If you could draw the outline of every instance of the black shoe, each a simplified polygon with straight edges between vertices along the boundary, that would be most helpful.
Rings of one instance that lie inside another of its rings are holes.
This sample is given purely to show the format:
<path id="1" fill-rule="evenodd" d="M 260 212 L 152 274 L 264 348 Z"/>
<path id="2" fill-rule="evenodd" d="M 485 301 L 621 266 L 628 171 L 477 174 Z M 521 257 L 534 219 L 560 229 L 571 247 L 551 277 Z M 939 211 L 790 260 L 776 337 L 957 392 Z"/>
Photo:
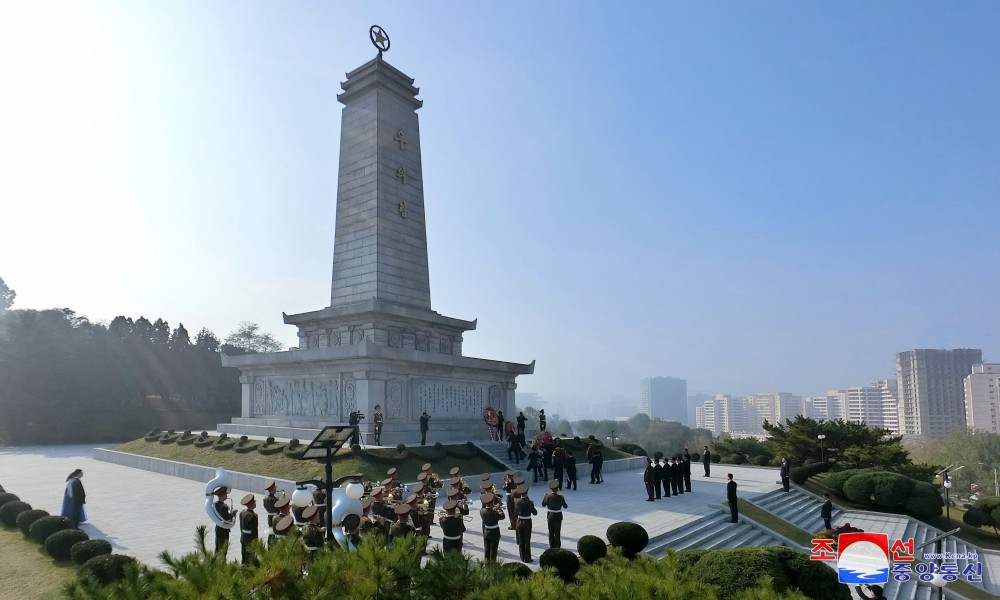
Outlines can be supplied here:
<path id="1" fill-rule="evenodd" d="M 655 500 L 653 498 L 649 498 L 645 501 L 649 501 L 651 502 Z"/>

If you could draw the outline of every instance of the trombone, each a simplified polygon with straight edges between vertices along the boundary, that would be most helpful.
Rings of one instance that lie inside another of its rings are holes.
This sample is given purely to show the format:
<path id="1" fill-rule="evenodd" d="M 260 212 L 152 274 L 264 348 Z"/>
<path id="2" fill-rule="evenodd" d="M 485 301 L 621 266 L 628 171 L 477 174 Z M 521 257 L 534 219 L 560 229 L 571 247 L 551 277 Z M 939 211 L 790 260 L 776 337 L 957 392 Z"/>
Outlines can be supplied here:
<path id="1" fill-rule="evenodd" d="M 457 513 L 452 515 L 443 510 L 440 510 L 436 513 L 441 517 L 450 517 L 448 516 L 457 517 L 463 519 L 464 521 L 471 522 L 473 521 L 473 515 L 464 515 Z"/>

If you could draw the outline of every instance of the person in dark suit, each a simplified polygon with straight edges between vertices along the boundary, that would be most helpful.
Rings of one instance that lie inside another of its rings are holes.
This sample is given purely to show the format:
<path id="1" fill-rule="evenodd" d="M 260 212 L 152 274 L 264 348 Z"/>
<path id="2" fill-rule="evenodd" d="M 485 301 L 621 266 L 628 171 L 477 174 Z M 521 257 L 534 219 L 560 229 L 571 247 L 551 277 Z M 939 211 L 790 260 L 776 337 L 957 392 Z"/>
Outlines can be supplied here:
<path id="1" fill-rule="evenodd" d="M 830 495 L 829 493 L 824 493 L 825 501 L 821 508 L 821 516 L 824 522 L 825 529 L 829 530 L 832 529 L 832 511 L 833 507 Z"/>
<path id="2" fill-rule="evenodd" d="M 691 492 L 691 454 L 686 447 L 683 454 L 683 470 L 684 492 Z"/>
<path id="3" fill-rule="evenodd" d="M 683 469 L 684 469 L 682 461 L 680 457 L 675 457 L 675 467 L 674 476 L 676 484 L 676 490 L 675 494 L 679 495 L 684 493 L 683 482 L 684 473 Z"/>
<path id="4" fill-rule="evenodd" d="M 248 493 L 240 502 L 245 508 L 240 513 L 239 521 L 241 533 L 240 539 L 241 547 L 241 564 L 250 564 L 251 560 L 251 555 L 249 551 L 249 547 L 253 541 L 258 539 L 258 518 L 255 511 L 256 503 L 254 496 Z"/>
<path id="5" fill-rule="evenodd" d="M 653 476 L 652 487 L 655 493 L 655 499 L 661 499 L 661 493 L 660 488 L 663 477 L 663 469 L 658 459 L 652 459 Z"/>
<path id="6" fill-rule="evenodd" d="M 519 412 L 518 416 L 516 417 L 517 429 L 517 434 L 521 440 L 522 445 L 523 441 L 526 427 L 526 423 L 527 419 L 523 412 Z"/>
<path id="7" fill-rule="evenodd" d="M 653 483 L 655 479 L 655 469 L 653 465 L 653 459 L 649 459 L 643 475 L 643 479 L 647 493 L 647 501 L 654 501 Z"/>
<path id="8" fill-rule="evenodd" d="M 784 492 L 790 492 L 790 465 L 787 460 L 787 458 L 783 457 L 780 467 L 780 478 L 782 483 L 782 487 Z"/>
<path id="9" fill-rule="evenodd" d="M 540 432 L 545 432 L 547 423 L 546 422 L 546 418 L 544 409 L 539 410 L 539 424 Z"/>
<path id="10" fill-rule="evenodd" d="M 711 452 L 709 450 L 708 446 L 705 445 L 703 454 L 702 459 L 704 470 L 704 477 L 710 477 Z"/>
<path id="11" fill-rule="evenodd" d="M 421 445 L 426 445 L 426 438 L 429 427 L 430 416 L 424 411 L 421 415 L 419 419 L 419 423 L 421 436 Z"/>
<path id="12" fill-rule="evenodd" d="M 727 487 L 727 499 L 730 507 L 731 515 L 731 523 L 739 523 L 738 514 L 737 483 L 733 480 L 733 476 L 730 472 L 727 476 L 728 480 Z"/>
<path id="13" fill-rule="evenodd" d="M 577 490 L 577 480 L 576 459 L 571 451 L 567 450 L 566 453 L 565 465 L 567 481 L 566 482 L 566 490 Z"/>
<path id="14" fill-rule="evenodd" d="M 662 475 L 661 484 L 663 497 L 667 498 L 671 497 L 670 471 L 669 463 L 668 459 L 664 458 L 662 466 Z"/>
<path id="15" fill-rule="evenodd" d="M 596 484 L 602 484 L 603 480 L 602 469 L 604 460 L 602 452 L 598 449 L 594 453 L 592 460 L 592 478 Z"/>
<path id="16" fill-rule="evenodd" d="M 384 422 L 384 417 L 379 404 L 374 407 L 373 415 L 374 433 L 373 439 L 374 445 L 379 446 L 381 445 L 381 438 Z"/>
<path id="17" fill-rule="evenodd" d="M 678 476 L 680 472 L 680 465 L 674 458 L 670 458 L 668 464 L 669 482 L 672 493 L 676 496 L 680 494 L 680 490 L 678 484 Z"/>

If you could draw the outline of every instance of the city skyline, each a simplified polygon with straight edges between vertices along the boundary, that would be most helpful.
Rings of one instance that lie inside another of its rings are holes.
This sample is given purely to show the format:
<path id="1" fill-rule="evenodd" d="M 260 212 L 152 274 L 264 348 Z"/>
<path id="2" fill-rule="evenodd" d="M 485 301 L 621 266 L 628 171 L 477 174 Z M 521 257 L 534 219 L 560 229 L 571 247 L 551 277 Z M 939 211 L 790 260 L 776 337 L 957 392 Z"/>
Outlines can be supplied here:
<path id="1" fill-rule="evenodd" d="M 282 325 L 282 314 L 314 309 L 329 299 L 340 118 L 336 95 L 346 72 L 374 56 L 366 31 L 376 22 L 393 38 L 386 60 L 414 78 L 424 105 L 420 110 L 431 288 L 435 311 L 481 324 L 464 338 L 465 355 L 537 361 L 535 374 L 519 380 L 519 391 L 595 404 L 635 393 L 638 380 L 663 374 L 686 379 L 689 392 L 745 396 L 770 391 L 809 395 L 894 377 L 893 355 L 907 348 L 982 348 L 984 361 L 1000 361 L 997 248 L 987 225 L 1000 217 L 1000 84 L 981 58 L 1000 53 L 994 27 L 1000 6 L 914 7 L 909 5 L 713 7 L 694 3 L 618 7 L 517 3 L 503 7 L 429 6 L 404 17 L 395 5 L 335 6 L 249 2 L 234 11 L 192 2 L 134 5 L 98 1 L 91 4 L 11 2 L 2 21 L 2 140 L 0 144 L 0 275 L 18 295 L 14 308 L 69 307 L 98 322 L 143 315 L 226 336 L 243 320 L 256 322 L 287 346 L 295 345 L 295 327 Z M 636 41 L 635 22 L 651 23 L 659 34 Z M 564 24 L 553 41 L 550 24 Z"/>

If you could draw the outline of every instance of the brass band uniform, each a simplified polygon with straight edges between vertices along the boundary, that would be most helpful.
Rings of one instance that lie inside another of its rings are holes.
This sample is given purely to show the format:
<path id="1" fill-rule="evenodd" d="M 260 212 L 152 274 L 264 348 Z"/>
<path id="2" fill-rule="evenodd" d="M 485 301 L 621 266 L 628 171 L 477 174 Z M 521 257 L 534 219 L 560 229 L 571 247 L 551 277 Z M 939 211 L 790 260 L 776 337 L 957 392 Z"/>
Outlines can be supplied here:
<path id="1" fill-rule="evenodd" d="M 444 503 L 443 508 L 446 514 L 440 518 L 439 523 L 442 530 L 443 539 L 442 546 L 442 551 L 457 551 L 461 552 L 463 545 L 463 536 L 466 529 L 463 518 L 457 515 L 456 510 L 459 504 L 454 500 L 449 500 Z"/>
<path id="2" fill-rule="evenodd" d="M 303 518 L 307 523 L 302 529 L 302 541 L 312 557 L 324 544 L 324 538 L 323 531 L 319 523 L 319 511 L 316 506 L 311 505 L 305 508 L 302 514 Z"/>
<path id="3" fill-rule="evenodd" d="M 532 562 L 530 547 L 530 542 L 532 531 L 532 515 L 537 515 L 538 512 L 534 504 L 528 497 L 528 485 L 521 485 L 516 491 L 518 498 L 515 502 L 515 506 L 518 516 L 518 522 L 516 530 L 517 541 L 521 560 L 528 563 Z"/>
<path id="4" fill-rule="evenodd" d="M 241 547 L 241 564 L 250 564 L 250 559 L 249 546 L 253 541 L 258 539 L 258 518 L 255 511 L 256 503 L 254 496 L 251 494 L 247 494 L 240 503 L 246 508 L 240 512 L 239 521 L 241 533 L 240 539 Z"/>
<path id="5" fill-rule="evenodd" d="M 543 497 L 542 504 L 547 510 L 547 519 L 549 538 L 549 544 L 550 548 L 561 548 L 561 528 L 563 520 L 562 510 L 568 507 L 564 496 L 558 491 L 559 483 L 556 479 L 548 483 L 551 491 Z"/>
<path id="6" fill-rule="evenodd" d="M 215 511 L 222 520 L 231 523 L 235 520 L 237 515 L 226 503 L 228 496 L 228 488 L 224 487 L 220 487 L 215 489 L 213 493 L 217 498 L 213 505 Z M 215 527 L 215 552 L 221 551 L 224 545 L 228 543 L 230 534 L 230 529 L 217 525 Z"/>
<path id="7" fill-rule="evenodd" d="M 500 526 L 500 522 L 504 520 L 504 514 L 499 504 L 499 500 L 493 493 L 486 493 L 481 496 L 482 507 L 480 510 L 480 514 L 482 521 L 485 553 L 484 560 L 487 562 L 496 562 L 497 558 L 498 547 L 501 537 Z"/>

